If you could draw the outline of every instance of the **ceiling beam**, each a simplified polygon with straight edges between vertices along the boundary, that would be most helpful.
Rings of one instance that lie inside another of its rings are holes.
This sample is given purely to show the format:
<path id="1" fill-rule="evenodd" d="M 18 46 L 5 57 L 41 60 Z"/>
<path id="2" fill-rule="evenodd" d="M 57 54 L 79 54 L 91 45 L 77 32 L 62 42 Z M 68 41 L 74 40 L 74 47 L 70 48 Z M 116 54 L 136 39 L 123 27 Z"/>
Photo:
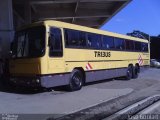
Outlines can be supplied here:
<path id="1" fill-rule="evenodd" d="M 91 21 L 80 19 L 82 20 L 78 20 L 73 24 L 76 24 L 85 26 L 94 27 L 92 26 L 96 27 L 94 26 L 100 26 L 100 22 L 96 21 Z"/>
<path id="2" fill-rule="evenodd" d="M 29 2 L 30 1 L 25 1 L 24 8 L 24 18 L 26 22 L 26 23 L 30 24 L 32 21 L 32 15 L 31 6 Z"/>
<path id="3" fill-rule="evenodd" d="M 133 0 L 13 0 L 13 3 L 20 6 L 20 5 L 23 6 L 25 5 L 25 1 L 29 2 L 34 13 L 36 13 L 32 16 L 32 20 L 38 20 L 51 19 L 63 21 L 67 21 L 70 23 L 93 27 L 99 26 L 103 24 L 109 20 L 131 1 Z M 96 5 L 97 3 L 100 7 L 100 4 L 106 4 L 106 6 L 112 5 L 113 4 L 115 6 L 110 6 L 111 8 L 112 9 L 105 7 L 107 8 L 100 8 L 102 7 L 97 8 Z M 66 5 L 71 5 L 71 7 L 62 7 Z M 92 4 L 94 9 L 91 9 L 91 6 Z M 72 4 L 64 4 L 66 3 L 74 3 Z M 84 3 L 86 5 L 83 7 Z M 52 4 L 50 7 L 49 4 Z M 59 6 L 60 3 L 61 9 Z M 58 2 L 58 6 L 57 4 Z M 82 3 L 82 7 L 81 5 Z M 117 5 L 118 3 L 118 7 Z"/>
<path id="4" fill-rule="evenodd" d="M 46 18 L 61 19 L 69 19 L 74 17 L 77 18 L 87 18 L 91 17 L 89 18 L 98 17 L 109 17 L 112 15 L 110 14 L 104 10 L 93 10 L 91 11 L 90 9 L 90 11 L 83 9 L 79 10 L 76 14 L 76 17 L 75 14 L 76 13 L 74 13 L 71 11 L 64 10 L 62 11 L 63 10 L 58 10 L 51 12 L 52 11 L 45 12 L 39 11 L 39 18 Z"/>
<path id="5" fill-rule="evenodd" d="M 75 3 L 79 0 L 30 0 L 31 4 L 50 4 L 63 3 Z M 129 0 L 80 0 L 78 1 L 83 3 L 84 2 L 126 2 Z"/>
<path id="6" fill-rule="evenodd" d="M 75 17 L 78 9 L 79 1 L 76 3 L 76 5 L 74 13 L 75 14 L 72 20 L 72 24 L 75 20 Z"/>
<path id="7" fill-rule="evenodd" d="M 74 24 L 85 26 L 92 27 L 97 27 L 101 25 L 102 24 L 98 21 L 89 21 L 81 19 L 79 19 L 75 21 Z M 72 23 L 72 19 L 57 19 L 59 21 L 70 23 Z M 44 20 L 48 20 L 47 18 L 42 19 Z M 52 19 L 49 20 L 55 20 L 55 19 L 50 18 Z"/>
<path id="8" fill-rule="evenodd" d="M 95 17 L 100 18 L 108 18 L 110 16 L 106 15 L 102 15 L 104 16 L 101 15 L 99 16 L 80 16 L 66 17 L 42 17 L 38 18 L 38 19 L 40 20 L 48 19 L 52 19 L 56 20 L 61 19 L 72 19 L 75 18 L 73 19 L 82 18 L 97 18 Z M 36 17 L 33 19 L 37 19 Z"/>
<path id="9" fill-rule="evenodd" d="M 13 10 L 13 14 L 17 16 L 22 23 L 25 23 L 24 17 L 23 19 L 21 15 L 19 15 L 19 13 L 15 10 Z"/>
<path id="10" fill-rule="evenodd" d="M 37 11 L 36 7 L 32 4 L 31 3 L 31 7 L 34 13 L 37 13 Z"/>
<path id="11" fill-rule="evenodd" d="M 75 11 L 74 12 L 76 13 L 78 9 L 79 1 L 76 3 Z"/>

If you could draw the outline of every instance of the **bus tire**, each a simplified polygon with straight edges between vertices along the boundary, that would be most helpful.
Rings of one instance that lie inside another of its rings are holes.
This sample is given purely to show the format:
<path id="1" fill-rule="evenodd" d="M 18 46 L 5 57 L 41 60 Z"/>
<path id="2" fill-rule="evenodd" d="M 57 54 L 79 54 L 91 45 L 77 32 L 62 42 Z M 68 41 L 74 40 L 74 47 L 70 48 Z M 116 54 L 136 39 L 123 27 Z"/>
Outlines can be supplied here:
<path id="1" fill-rule="evenodd" d="M 133 68 L 133 74 L 132 78 L 134 79 L 138 78 L 139 69 L 137 65 L 134 67 Z"/>
<path id="2" fill-rule="evenodd" d="M 83 85 L 83 75 L 81 71 L 77 69 L 74 69 L 71 74 L 71 77 L 70 78 L 68 87 L 69 91 L 76 91 L 81 89 Z"/>
<path id="3" fill-rule="evenodd" d="M 140 66 L 138 65 L 136 65 L 138 70 L 138 73 L 140 73 Z"/>
<path id="4" fill-rule="evenodd" d="M 133 70 L 131 65 L 129 65 L 127 69 L 126 75 L 125 79 L 126 77 L 126 80 L 130 80 L 132 77 Z"/>

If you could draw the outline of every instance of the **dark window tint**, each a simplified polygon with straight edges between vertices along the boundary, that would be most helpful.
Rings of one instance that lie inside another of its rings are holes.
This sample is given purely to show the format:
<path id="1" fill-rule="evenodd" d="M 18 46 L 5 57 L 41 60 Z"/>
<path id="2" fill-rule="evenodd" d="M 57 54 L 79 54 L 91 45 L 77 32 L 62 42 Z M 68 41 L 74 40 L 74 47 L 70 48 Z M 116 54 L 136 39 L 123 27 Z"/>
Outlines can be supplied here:
<path id="1" fill-rule="evenodd" d="M 90 33 L 88 33 L 87 40 L 87 46 L 93 48 L 100 48 L 101 46 L 101 35 L 94 34 Z"/>
<path id="2" fill-rule="evenodd" d="M 115 38 L 114 42 L 115 40 L 115 48 L 121 50 L 125 50 L 125 41 L 123 39 Z"/>
<path id="3" fill-rule="evenodd" d="M 50 28 L 50 32 L 49 43 L 49 48 L 50 46 L 49 50 L 49 54 L 51 57 L 55 57 L 53 56 L 58 57 L 59 57 L 63 55 L 62 44 L 62 39 L 61 30 L 57 28 Z"/>
<path id="4" fill-rule="evenodd" d="M 77 46 L 78 45 L 79 37 L 79 32 L 77 31 L 66 29 L 65 31 L 65 35 L 66 45 L 69 46 Z"/>
<path id="5" fill-rule="evenodd" d="M 84 32 L 74 30 L 66 29 L 65 30 L 65 34 L 66 46 L 79 47 L 85 47 L 86 45 L 86 33 Z"/>
<path id="6" fill-rule="evenodd" d="M 107 36 L 103 36 L 103 38 L 102 47 L 106 49 L 110 49 L 114 48 L 114 38 L 112 37 Z"/>
<path id="7" fill-rule="evenodd" d="M 148 44 L 147 43 L 143 43 L 141 44 L 142 48 L 143 53 L 144 52 L 148 52 Z"/>
<path id="8" fill-rule="evenodd" d="M 139 42 L 135 41 L 135 50 L 137 51 L 141 51 L 141 42 Z"/>
<path id="9" fill-rule="evenodd" d="M 129 40 L 125 40 L 126 46 L 126 50 L 132 51 L 133 49 L 134 51 L 134 41 Z"/>
<path id="10" fill-rule="evenodd" d="M 86 47 L 86 33 L 81 31 L 79 31 L 79 39 L 78 46 L 85 47 Z"/>
<path id="11" fill-rule="evenodd" d="M 36 26 L 38 27 L 34 27 L 26 29 L 25 29 L 21 31 L 16 32 L 15 37 L 15 38 L 12 45 L 13 57 L 23 58 L 26 57 L 32 58 L 35 57 L 40 57 L 44 55 L 45 49 L 45 27 L 43 26 Z"/>

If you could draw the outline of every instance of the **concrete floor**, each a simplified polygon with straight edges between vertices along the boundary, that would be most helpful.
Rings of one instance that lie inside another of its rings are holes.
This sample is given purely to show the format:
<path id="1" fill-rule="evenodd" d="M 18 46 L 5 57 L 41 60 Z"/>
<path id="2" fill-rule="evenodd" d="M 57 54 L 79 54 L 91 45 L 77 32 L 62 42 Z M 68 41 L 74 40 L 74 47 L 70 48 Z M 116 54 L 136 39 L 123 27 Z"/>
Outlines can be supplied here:
<path id="1" fill-rule="evenodd" d="M 26 94 L 20 93 L 16 93 L 9 91 L 0 91 L 0 113 L 4 113 L 23 114 L 56 114 L 59 116 L 71 113 L 96 105 L 124 95 L 131 94 L 136 91 L 140 91 L 144 90 L 148 93 L 152 94 L 154 90 L 158 94 L 160 89 L 157 84 L 160 84 L 160 78 L 159 69 L 150 69 L 146 71 L 142 73 L 141 73 L 138 79 L 134 79 L 127 81 L 122 79 L 112 80 L 107 80 L 103 82 L 88 85 L 82 88 L 82 90 L 74 92 L 58 91 L 45 92 L 35 93 Z M 146 89 L 147 89 L 149 90 L 147 92 Z"/>

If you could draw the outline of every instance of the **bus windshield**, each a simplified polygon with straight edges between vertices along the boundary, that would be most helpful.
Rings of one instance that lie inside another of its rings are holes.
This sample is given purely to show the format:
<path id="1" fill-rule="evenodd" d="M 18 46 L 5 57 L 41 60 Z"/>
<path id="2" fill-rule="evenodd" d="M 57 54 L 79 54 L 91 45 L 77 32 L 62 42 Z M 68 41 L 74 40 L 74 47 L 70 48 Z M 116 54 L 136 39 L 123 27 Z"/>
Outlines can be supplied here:
<path id="1" fill-rule="evenodd" d="M 44 55 L 45 49 L 45 27 L 43 26 L 37 26 L 39 27 L 34 27 L 30 28 L 20 31 L 18 31 L 15 35 L 15 40 L 13 42 L 11 50 L 12 50 L 12 57 L 15 58 L 22 58 L 27 57 L 31 58 L 36 57 L 40 57 Z"/>

